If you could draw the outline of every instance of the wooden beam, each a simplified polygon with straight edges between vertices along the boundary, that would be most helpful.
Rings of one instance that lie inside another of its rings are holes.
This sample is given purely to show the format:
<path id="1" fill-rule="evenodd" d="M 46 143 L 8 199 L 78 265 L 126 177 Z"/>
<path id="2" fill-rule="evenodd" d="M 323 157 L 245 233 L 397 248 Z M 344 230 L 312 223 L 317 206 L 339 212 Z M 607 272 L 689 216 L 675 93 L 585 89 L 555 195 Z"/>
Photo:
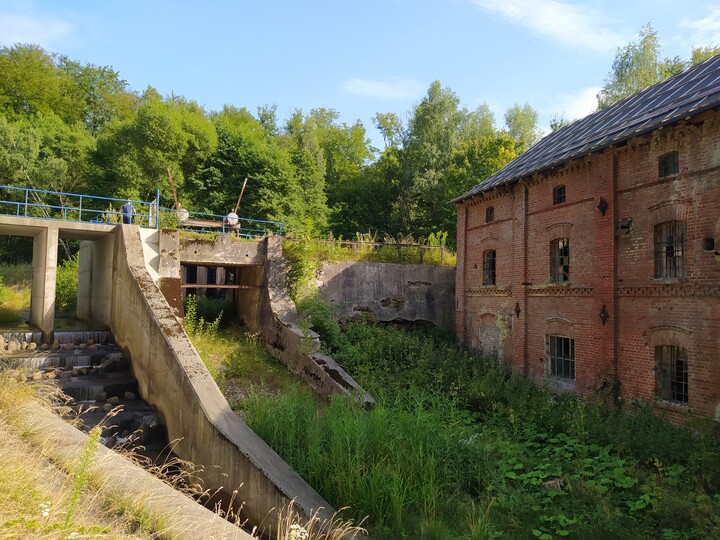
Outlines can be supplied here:
<path id="1" fill-rule="evenodd" d="M 189 283 L 183 283 L 180 288 L 214 289 L 261 289 L 265 287 L 258 285 L 244 285 L 222 284 L 211 284 Z"/>

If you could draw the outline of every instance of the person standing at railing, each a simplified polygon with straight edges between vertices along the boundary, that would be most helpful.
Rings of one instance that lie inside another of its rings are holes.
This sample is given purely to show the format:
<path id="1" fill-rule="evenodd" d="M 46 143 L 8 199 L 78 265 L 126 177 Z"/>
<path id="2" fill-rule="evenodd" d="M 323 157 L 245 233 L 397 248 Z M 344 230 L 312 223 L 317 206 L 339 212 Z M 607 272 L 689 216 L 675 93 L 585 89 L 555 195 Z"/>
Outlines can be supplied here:
<path id="1" fill-rule="evenodd" d="M 122 215 L 122 219 L 124 224 L 132 224 L 135 211 L 134 207 L 131 201 L 129 199 L 121 208 Z"/>
<path id="2" fill-rule="evenodd" d="M 228 232 L 234 232 L 235 235 L 238 236 L 240 235 L 240 228 L 239 219 L 238 215 L 234 212 L 230 212 L 225 218 L 225 222 L 229 230 Z"/>

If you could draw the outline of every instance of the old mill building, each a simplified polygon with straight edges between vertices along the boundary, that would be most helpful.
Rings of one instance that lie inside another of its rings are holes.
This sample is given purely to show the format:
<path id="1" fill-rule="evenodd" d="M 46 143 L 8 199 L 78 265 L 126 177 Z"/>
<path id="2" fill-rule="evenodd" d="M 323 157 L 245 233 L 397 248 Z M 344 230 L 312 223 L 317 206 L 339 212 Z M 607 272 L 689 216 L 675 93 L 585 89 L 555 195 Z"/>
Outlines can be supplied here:
<path id="1" fill-rule="evenodd" d="M 548 135 L 508 165 L 455 201 L 457 212 L 456 330 L 460 340 L 498 358 L 517 372 L 560 388 L 586 394 L 603 387 L 617 388 L 621 397 L 655 401 L 675 416 L 696 415 L 720 418 L 720 189 L 720 55 Z"/>

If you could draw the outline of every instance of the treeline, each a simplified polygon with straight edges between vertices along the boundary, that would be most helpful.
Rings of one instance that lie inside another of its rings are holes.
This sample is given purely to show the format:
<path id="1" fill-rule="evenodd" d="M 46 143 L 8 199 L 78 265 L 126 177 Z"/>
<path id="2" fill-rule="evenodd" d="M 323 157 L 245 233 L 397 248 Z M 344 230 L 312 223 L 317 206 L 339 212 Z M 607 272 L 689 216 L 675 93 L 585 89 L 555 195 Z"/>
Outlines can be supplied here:
<path id="1" fill-rule="evenodd" d="M 174 205 L 169 177 L 171 173 L 182 206 L 190 210 L 225 215 L 234 208 L 245 178 L 249 179 L 239 213 L 244 216 L 284 222 L 291 233 L 354 238 L 357 232 L 396 236 L 426 237 L 432 232 L 447 231 L 454 242 L 455 216 L 451 200 L 496 171 L 537 139 L 537 114 L 528 105 L 512 107 L 505 116 L 506 127 L 498 129 L 486 104 L 473 111 L 460 107 L 460 100 L 451 90 L 434 81 L 405 122 L 394 113 L 379 113 L 373 118 L 384 139 L 384 149 L 374 148 L 362 123 L 340 123 L 338 111 L 330 109 L 296 110 L 281 124 L 275 106 L 263 106 L 253 113 L 242 107 L 227 105 L 220 111 L 207 112 L 194 101 L 175 95 L 162 97 L 150 86 L 143 93 L 134 92 L 113 68 L 84 65 L 30 44 L 0 48 L 0 184 L 151 201 L 159 187 L 164 206 Z"/>
<path id="2" fill-rule="evenodd" d="M 0 184 L 150 201 L 159 187 L 163 206 L 174 206 L 169 175 L 174 179 L 181 205 L 188 210 L 224 215 L 234 209 L 245 178 L 249 179 L 239 212 L 241 216 L 284 222 L 289 233 L 354 238 L 357 233 L 371 233 L 381 241 L 384 237 L 426 239 L 432 233 L 447 232 L 448 244 L 455 244 L 455 210 L 450 201 L 482 181 L 531 146 L 538 138 L 537 114 L 528 104 L 512 106 L 504 115 L 504 125 L 500 129 L 486 103 L 473 110 L 462 107 L 455 93 L 435 80 L 404 120 L 394 113 L 377 113 L 372 121 L 382 135 L 385 148 L 373 148 L 363 123 L 344 124 L 334 109 L 297 110 L 281 123 L 274 105 L 259 107 L 254 113 L 235 105 L 225 105 L 221 111 L 206 111 L 194 101 L 174 95 L 164 97 L 151 87 L 140 93 L 132 90 L 113 68 L 84 65 L 31 44 L 0 48 Z M 718 53 L 718 48 L 695 48 L 689 61 L 661 58 L 657 35 L 649 25 L 641 30 L 638 41 L 619 49 L 613 67 L 597 100 L 600 108 Z M 568 123 L 561 117 L 552 121 L 552 130 Z"/>

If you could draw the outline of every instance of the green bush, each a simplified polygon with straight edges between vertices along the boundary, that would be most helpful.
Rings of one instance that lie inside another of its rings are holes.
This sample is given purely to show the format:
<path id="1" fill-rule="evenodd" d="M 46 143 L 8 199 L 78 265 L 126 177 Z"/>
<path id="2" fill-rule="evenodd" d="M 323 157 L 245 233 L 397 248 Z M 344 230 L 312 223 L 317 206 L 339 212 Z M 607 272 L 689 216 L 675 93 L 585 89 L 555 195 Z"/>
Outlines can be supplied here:
<path id="1" fill-rule="evenodd" d="M 55 307 L 56 313 L 74 314 L 77 306 L 78 282 L 79 258 L 79 252 L 62 262 L 57 269 Z"/>

